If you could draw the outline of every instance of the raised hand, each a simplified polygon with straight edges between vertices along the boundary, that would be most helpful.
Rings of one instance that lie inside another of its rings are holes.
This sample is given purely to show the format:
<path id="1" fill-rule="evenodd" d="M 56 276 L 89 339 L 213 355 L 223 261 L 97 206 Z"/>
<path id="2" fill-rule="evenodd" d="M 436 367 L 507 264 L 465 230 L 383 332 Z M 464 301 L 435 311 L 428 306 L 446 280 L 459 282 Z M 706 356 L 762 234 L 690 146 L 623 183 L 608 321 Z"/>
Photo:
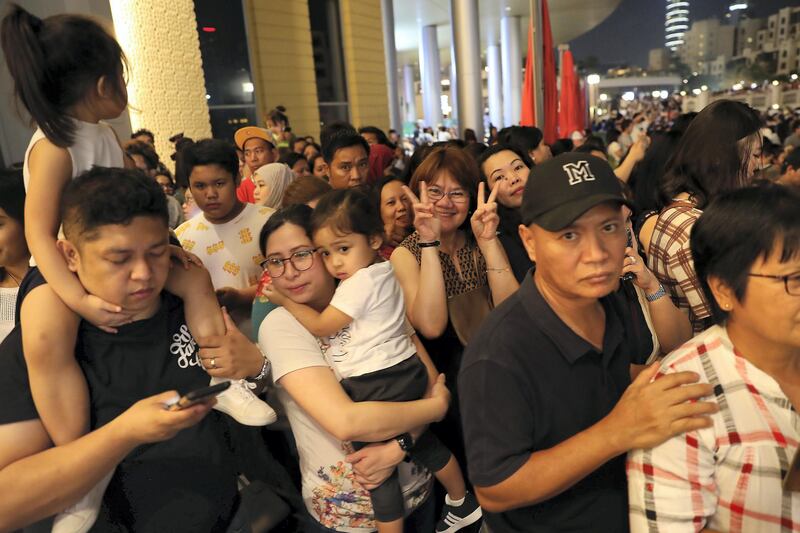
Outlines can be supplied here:
<path id="1" fill-rule="evenodd" d="M 485 185 L 483 181 L 479 183 L 477 198 L 477 208 L 471 218 L 471 225 L 474 236 L 480 242 L 487 242 L 496 238 L 498 228 L 500 219 L 497 213 L 497 204 L 496 199 L 500 185 L 499 179 L 491 191 L 488 199 L 485 200 Z"/>
<path id="2" fill-rule="evenodd" d="M 631 147 L 628 154 L 628 157 L 632 158 L 633 162 L 639 162 L 644 158 L 646 151 L 650 144 L 650 138 L 646 136 L 643 136 L 635 142 Z"/>
<path id="3" fill-rule="evenodd" d="M 403 186 L 403 190 L 410 200 L 414 214 L 414 224 L 415 228 L 419 234 L 420 242 L 430 242 L 439 240 L 441 233 L 441 222 L 436 214 L 434 205 L 428 197 L 427 186 L 425 182 L 421 180 L 420 185 L 420 197 L 418 198 L 407 186 Z"/>

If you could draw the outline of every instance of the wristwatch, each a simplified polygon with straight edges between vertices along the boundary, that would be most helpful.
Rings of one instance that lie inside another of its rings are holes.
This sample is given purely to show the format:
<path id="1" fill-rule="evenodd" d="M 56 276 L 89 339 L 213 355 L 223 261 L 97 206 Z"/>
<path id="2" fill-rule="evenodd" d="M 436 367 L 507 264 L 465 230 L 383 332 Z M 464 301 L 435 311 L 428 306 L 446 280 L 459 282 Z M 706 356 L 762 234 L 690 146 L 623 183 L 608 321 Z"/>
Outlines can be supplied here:
<path id="1" fill-rule="evenodd" d="M 645 297 L 648 302 L 653 302 L 658 300 L 666 295 L 665 289 L 662 284 L 659 284 L 659 288 L 655 293 L 649 294 L 645 294 Z"/>
<path id="2" fill-rule="evenodd" d="M 400 447 L 407 455 L 413 446 L 414 445 L 412 436 L 408 433 L 403 433 L 403 434 L 396 436 L 395 439 L 398 443 Z"/>

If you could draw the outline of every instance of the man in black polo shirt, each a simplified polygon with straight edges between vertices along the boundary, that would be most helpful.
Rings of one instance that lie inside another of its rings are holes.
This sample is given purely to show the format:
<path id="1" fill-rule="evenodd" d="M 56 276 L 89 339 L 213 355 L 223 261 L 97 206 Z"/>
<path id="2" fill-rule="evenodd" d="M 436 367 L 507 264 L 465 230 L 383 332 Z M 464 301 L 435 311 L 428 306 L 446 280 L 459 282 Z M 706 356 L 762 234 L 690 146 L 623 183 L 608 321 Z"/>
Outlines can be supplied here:
<path id="1" fill-rule="evenodd" d="M 533 168 L 524 193 L 520 236 L 536 267 L 525 278 L 518 292 L 491 313 L 465 352 L 459 379 L 460 401 L 470 477 L 492 532 L 533 531 L 582 531 L 625 532 L 628 528 L 624 455 L 629 449 L 653 446 L 679 433 L 710 424 L 704 415 L 715 409 L 711 404 L 686 402 L 711 393 L 707 386 L 695 384 L 699 376 L 689 372 L 652 382 L 657 364 L 644 371 L 631 383 L 630 364 L 638 355 L 631 331 L 646 329 L 628 309 L 623 297 L 616 293 L 625 254 L 626 238 L 622 190 L 613 172 L 606 162 L 588 155 L 568 153 Z"/>

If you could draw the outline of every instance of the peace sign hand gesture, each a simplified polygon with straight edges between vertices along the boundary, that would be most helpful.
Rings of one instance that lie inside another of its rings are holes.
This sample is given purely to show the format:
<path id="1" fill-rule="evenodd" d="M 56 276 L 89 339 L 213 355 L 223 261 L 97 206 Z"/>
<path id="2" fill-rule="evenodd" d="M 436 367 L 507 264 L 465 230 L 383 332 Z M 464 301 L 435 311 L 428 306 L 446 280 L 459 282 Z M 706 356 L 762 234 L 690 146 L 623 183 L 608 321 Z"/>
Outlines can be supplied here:
<path id="1" fill-rule="evenodd" d="M 432 242 L 440 239 L 441 231 L 441 222 L 436 214 L 434 203 L 429 200 L 426 182 L 420 181 L 420 197 L 418 198 L 407 186 L 403 186 L 403 191 L 411 201 L 414 214 L 414 226 L 418 233 L 420 242 Z"/>
<path id="2" fill-rule="evenodd" d="M 488 242 L 496 238 L 497 230 L 500 219 L 497 213 L 497 205 L 496 198 L 499 190 L 500 182 L 499 180 L 492 189 L 488 199 L 484 201 L 485 195 L 485 185 L 483 181 L 479 183 L 477 198 L 477 208 L 471 218 L 471 225 L 473 233 L 478 242 Z"/>

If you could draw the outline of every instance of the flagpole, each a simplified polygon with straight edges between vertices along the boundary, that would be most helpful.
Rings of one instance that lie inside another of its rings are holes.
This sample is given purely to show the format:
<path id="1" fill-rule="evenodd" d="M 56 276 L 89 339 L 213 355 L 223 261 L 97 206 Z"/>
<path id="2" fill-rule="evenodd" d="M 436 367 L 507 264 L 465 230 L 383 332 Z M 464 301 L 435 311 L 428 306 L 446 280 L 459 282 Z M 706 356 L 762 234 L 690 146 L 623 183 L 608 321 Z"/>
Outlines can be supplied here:
<path id="1" fill-rule="evenodd" d="M 533 39 L 534 57 L 533 79 L 535 111 L 535 123 L 540 129 L 544 130 L 544 101 L 543 78 L 543 56 L 542 19 L 542 11 L 541 0 L 530 0 L 530 10 L 531 20 L 533 27 Z"/>

